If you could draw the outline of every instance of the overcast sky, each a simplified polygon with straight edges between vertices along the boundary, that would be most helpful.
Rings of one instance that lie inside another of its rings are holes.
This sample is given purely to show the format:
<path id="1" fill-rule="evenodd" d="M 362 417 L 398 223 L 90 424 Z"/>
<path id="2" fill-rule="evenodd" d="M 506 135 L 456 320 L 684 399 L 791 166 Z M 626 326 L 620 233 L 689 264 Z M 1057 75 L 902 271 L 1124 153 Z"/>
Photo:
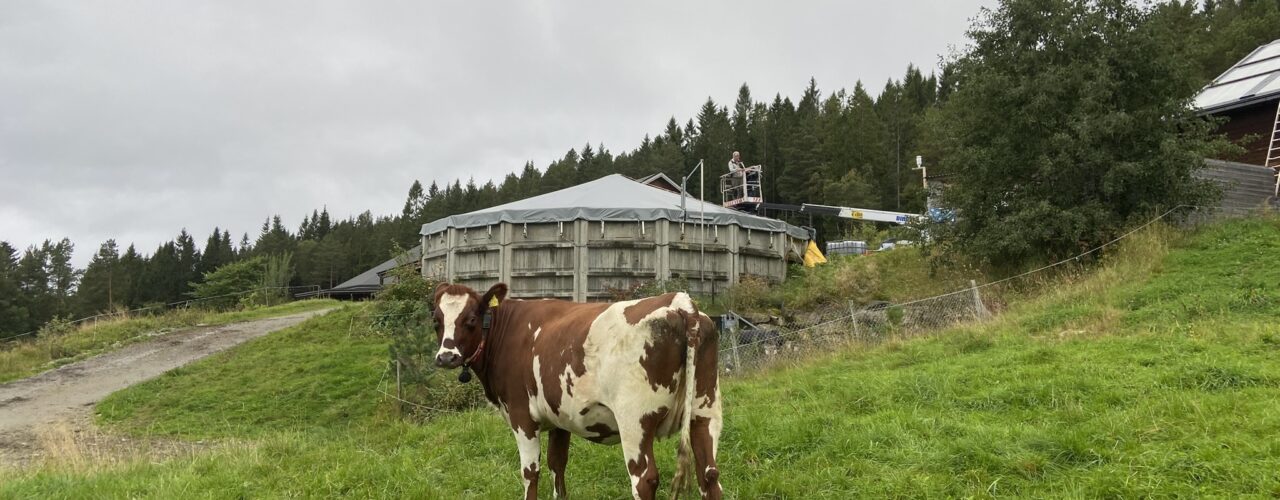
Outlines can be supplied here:
<path id="1" fill-rule="evenodd" d="M 673 114 L 683 124 L 708 97 L 729 105 L 744 81 L 759 101 L 778 93 L 797 97 L 811 76 L 825 93 L 863 80 L 874 96 L 889 78 L 900 78 L 909 62 L 932 72 L 941 55 L 964 44 L 964 31 L 986 0 L 790 2 L 412 2 L 164 2 L 0 2 L 0 237 L 18 248 L 67 235 L 77 245 L 75 263 L 83 266 L 102 241 L 134 242 L 146 254 L 185 227 L 201 243 L 216 225 L 255 238 L 264 217 L 279 213 L 292 229 L 314 208 L 326 206 L 336 218 L 371 210 L 376 214 L 398 213 L 412 180 L 497 179 L 532 159 L 539 168 L 588 141 L 618 152 L 633 149 L 645 134 L 657 134 Z"/>

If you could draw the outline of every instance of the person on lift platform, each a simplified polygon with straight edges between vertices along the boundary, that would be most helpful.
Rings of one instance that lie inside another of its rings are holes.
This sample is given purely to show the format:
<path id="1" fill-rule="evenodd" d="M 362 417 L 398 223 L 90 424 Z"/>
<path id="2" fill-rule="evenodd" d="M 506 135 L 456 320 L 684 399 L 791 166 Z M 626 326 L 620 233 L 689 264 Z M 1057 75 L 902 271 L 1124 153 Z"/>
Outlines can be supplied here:
<path id="1" fill-rule="evenodd" d="M 729 172 L 742 177 L 743 181 L 746 185 L 746 196 L 751 197 L 760 197 L 759 184 L 760 166 L 756 166 L 746 167 L 741 158 L 740 152 L 734 151 L 731 159 L 728 164 Z"/>

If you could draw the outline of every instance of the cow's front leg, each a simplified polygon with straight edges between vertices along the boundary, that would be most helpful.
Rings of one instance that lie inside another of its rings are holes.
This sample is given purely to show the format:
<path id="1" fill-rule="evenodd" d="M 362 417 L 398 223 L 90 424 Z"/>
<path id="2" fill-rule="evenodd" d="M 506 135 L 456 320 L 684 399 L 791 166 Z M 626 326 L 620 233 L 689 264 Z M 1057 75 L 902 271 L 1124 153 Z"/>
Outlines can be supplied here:
<path id="1" fill-rule="evenodd" d="M 570 440 L 570 433 L 564 429 L 554 428 L 549 431 L 548 444 L 548 464 L 553 476 L 555 498 L 567 498 L 565 483 L 565 472 L 567 463 Z"/>
<path id="2" fill-rule="evenodd" d="M 525 431 L 517 427 L 513 429 L 519 452 L 520 458 L 521 470 L 525 488 L 525 500 L 537 500 L 537 487 L 539 476 L 540 441 L 536 430 Z"/>

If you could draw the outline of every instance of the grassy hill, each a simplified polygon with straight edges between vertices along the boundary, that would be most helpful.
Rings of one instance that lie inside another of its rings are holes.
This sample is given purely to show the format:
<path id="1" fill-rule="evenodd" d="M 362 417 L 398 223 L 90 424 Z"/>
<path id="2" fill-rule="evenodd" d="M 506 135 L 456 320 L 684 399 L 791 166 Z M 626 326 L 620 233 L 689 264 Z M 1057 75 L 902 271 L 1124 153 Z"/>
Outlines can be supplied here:
<path id="1" fill-rule="evenodd" d="M 217 325 L 292 314 L 339 306 L 339 301 L 327 299 L 311 299 L 272 306 L 230 311 L 213 311 L 196 308 L 174 310 L 152 315 L 125 316 L 68 326 L 62 331 L 42 332 L 39 337 L 12 341 L 0 346 L 0 383 L 29 376 L 111 350 L 126 344 L 146 339 L 174 330 L 201 325 Z"/>
<path id="2" fill-rule="evenodd" d="M 1037 297 L 1014 303 L 999 318 L 926 337 L 848 349 L 724 382 L 726 423 L 720 454 L 725 488 L 735 498 L 848 498 L 854 496 L 1280 496 L 1280 405 L 1280 265 L 1280 218 L 1231 222 L 1182 237 L 1155 230 L 1133 240 L 1088 275 L 1059 281 Z M 101 465 L 87 470 L 50 465 L 27 471 L 0 472 L 0 497 L 65 496 L 171 497 L 198 494 L 221 496 L 396 496 L 450 498 L 515 497 L 520 491 L 516 450 L 502 421 L 489 409 L 450 414 L 421 425 L 397 422 L 375 388 L 384 372 L 385 346 L 379 339 L 348 338 L 346 326 L 357 312 L 350 308 L 258 340 L 156 380 L 119 393 L 99 405 L 105 427 L 133 434 L 214 440 L 225 444 L 191 458 Z M 581 498 L 622 498 L 630 495 L 620 450 L 573 439 L 568 476 L 569 492 Z M 667 479 L 674 465 L 672 441 L 659 444 L 659 466 Z"/>

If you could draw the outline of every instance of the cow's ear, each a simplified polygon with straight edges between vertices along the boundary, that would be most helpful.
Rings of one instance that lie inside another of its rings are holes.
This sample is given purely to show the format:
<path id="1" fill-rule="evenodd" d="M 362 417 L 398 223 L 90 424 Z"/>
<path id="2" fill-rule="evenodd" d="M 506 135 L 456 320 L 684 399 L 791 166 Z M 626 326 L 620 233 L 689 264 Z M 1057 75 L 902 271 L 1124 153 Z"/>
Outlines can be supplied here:
<path id="1" fill-rule="evenodd" d="M 433 294 L 431 303 L 433 306 L 438 305 L 440 298 L 444 291 L 449 285 L 449 283 L 440 283 L 436 288 Z"/>
<path id="2" fill-rule="evenodd" d="M 482 308 L 496 307 L 505 299 L 508 292 L 508 286 L 504 283 L 497 283 L 490 288 L 481 298 L 480 304 Z"/>

